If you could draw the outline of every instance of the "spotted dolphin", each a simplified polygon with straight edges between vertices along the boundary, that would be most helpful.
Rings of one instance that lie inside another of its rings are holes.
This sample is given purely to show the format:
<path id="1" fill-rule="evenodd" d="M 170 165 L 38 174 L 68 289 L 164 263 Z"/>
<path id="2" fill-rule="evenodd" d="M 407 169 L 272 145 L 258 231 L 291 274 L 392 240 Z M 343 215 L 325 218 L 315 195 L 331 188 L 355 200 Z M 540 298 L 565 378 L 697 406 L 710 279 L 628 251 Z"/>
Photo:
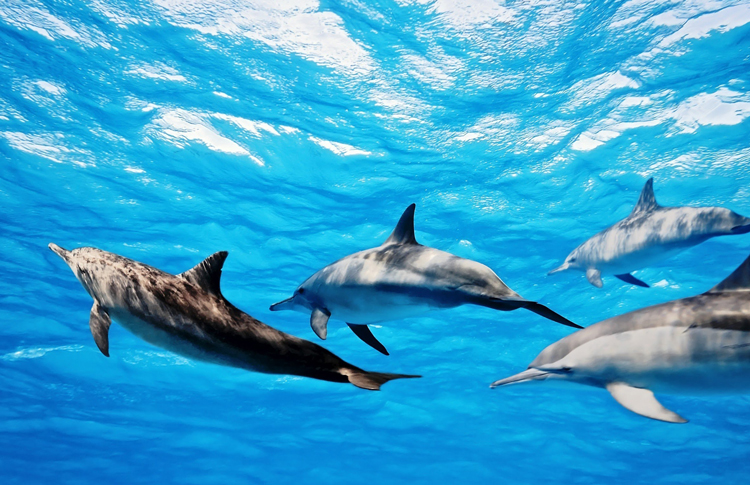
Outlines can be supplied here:
<path id="1" fill-rule="evenodd" d="M 415 204 L 405 210 L 393 232 L 382 245 L 347 256 L 321 269 L 302 283 L 291 297 L 271 306 L 271 311 L 294 310 L 311 314 L 311 326 L 320 339 L 326 339 L 328 321 L 330 317 L 345 321 L 361 340 L 387 356 L 387 350 L 374 336 L 367 325 L 421 314 L 433 309 L 450 308 L 465 304 L 474 304 L 504 311 L 524 308 L 556 322 L 577 328 L 582 328 L 542 305 L 523 298 L 509 287 L 489 268 L 483 264 L 417 243 L 414 232 L 414 220 Z"/>
<path id="2" fill-rule="evenodd" d="M 133 260 L 95 248 L 85 247 L 69 251 L 50 243 L 50 248 L 65 261 L 94 301 L 90 314 L 90 328 L 97 346 L 105 356 L 109 356 L 109 330 L 112 319 L 149 343 L 196 360 L 270 374 L 289 374 L 336 382 L 349 382 L 362 389 L 377 390 L 388 380 L 420 376 L 370 372 L 357 368 L 316 344 L 287 334 L 268 326 L 236 308 L 221 295 L 220 284 L 221 271 L 228 252 L 217 252 L 189 271 L 176 276 Z"/>
<path id="3" fill-rule="evenodd" d="M 591 284 L 599 288 L 603 286 L 601 275 L 610 274 L 628 283 L 644 287 L 650 286 L 631 275 L 632 271 L 644 268 L 716 236 L 750 233 L 750 219 L 725 208 L 717 207 L 662 207 L 655 200 L 652 177 L 645 184 L 637 204 L 629 216 L 610 227 L 593 236 L 573 250 L 562 265 L 548 273 L 549 275 L 570 269 L 582 270 Z"/>
<path id="4" fill-rule="evenodd" d="M 607 389 L 616 401 L 629 410 L 648 418 L 675 423 L 687 422 L 683 417 L 661 405 L 654 396 L 654 392 L 682 394 L 729 393 L 750 393 L 750 256 L 730 276 L 706 293 L 637 310 L 602 321 L 570 335 L 547 347 L 531 363 L 526 371 L 493 383 L 491 387 L 541 380 L 563 380 Z"/>

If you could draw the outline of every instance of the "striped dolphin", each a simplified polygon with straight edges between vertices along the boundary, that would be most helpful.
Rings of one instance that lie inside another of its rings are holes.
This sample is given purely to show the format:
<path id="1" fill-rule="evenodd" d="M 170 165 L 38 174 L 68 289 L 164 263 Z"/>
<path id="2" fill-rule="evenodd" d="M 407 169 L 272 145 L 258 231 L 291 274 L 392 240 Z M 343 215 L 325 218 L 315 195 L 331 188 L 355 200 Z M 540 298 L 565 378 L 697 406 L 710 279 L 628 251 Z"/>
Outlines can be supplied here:
<path id="1" fill-rule="evenodd" d="M 628 283 L 644 287 L 650 286 L 631 275 L 632 271 L 644 268 L 716 236 L 750 233 L 750 219 L 725 208 L 717 207 L 662 207 L 655 200 L 652 177 L 645 184 L 637 204 L 629 216 L 610 227 L 593 236 L 573 250 L 562 265 L 548 273 L 549 275 L 570 269 L 582 270 L 591 284 L 599 288 L 603 286 L 601 275 L 610 274 Z"/>
<path id="2" fill-rule="evenodd" d="M 50 243 L 49 248 L 65 261 L 94 301 L 90 314 L 90 328 L 97 346 L 105 356 L 109 356 L 109 330 L 112 319 L 149 343 L 193 359 L 270 374 L 289 374 L 336 382 L 347 382 L 364 389 L 377 390 L 388 380 L 420 376 L 371 372 L 357 368 L 316 344 L 287 334 L 268 326 L 236 308 L 222 296 L 220 288 L 221 271 L 228 252 L 217 252 L 189 271 L 176 276 L 112 253 L 89 247 L 69 251 Z"/>
<path id="3" fill-rule="evenodd" d="M 532 361 L 527 370 L 513 376 L 494 382 L 491 387 L 541 380 L 563 380 L 607 389 L 616 401 L 629 410 L 648 418 L 675 423 L 687 422 L 683 417 L 661 405 L 654 396 L 654 392 L 685 394 L 714 393 L 750 393 L 750 256 L 730 276 L 706 293 L 637 310 L 602 321 L 570 335 L 547 347 Z"/>
<path id="4" fill-rule="evenodd" d="M 523 298 L 509 287 L 489 268 L 483 264 L 417 243 L 414 232 L 414 219 L 415 205 L 411 204 L 404 212 L 393 232 L 382 245 L 347 256 L 321 269 L 302 283 L 291 297 L 271 306 L 271 311 L 294 310 L 311 314 L 311 327 L 322 340 L 327 337 L 327 323 L 330 317 L 345 321 L 361 340 L 387 356 L 387 350 L 373 335 L 367 325 L 421 314 L 433 309 L 450 308 L 466 304 L 474 304 L 504 311 L 524 308 L 556 322 L 577 328 L 582 328 L 542 305 Z"/>

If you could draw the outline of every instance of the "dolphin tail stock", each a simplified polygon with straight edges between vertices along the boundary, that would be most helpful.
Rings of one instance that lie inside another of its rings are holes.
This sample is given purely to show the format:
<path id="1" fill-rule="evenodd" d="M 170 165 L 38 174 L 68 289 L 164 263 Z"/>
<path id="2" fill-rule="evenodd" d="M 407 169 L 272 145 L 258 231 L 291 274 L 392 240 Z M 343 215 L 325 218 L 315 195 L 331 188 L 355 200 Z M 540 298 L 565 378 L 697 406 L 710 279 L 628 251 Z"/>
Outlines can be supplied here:
<path id="1" fill-rule="evenodd" d="M 506 378 L 498 380 L 490 384 L 490 388 L 495 388 L 501 386 L 526 382 L 537 380 L 545 380 L 550 374 L 550 372 L 534 368 L 529 368 L 527 370 Z"/>
<path id="2" fill-rule="evenodd" d="M 342 373 L 347 376 L 350 383 L 360 388 L 368 390 L 380 390 L 380 386 L 394 379 L 409 378 L 419 378 L 423 376 L 419 375 L 413 375 L 389 373 L 370 372 L 354 367 L 353 368 L 343 370 Z"/>

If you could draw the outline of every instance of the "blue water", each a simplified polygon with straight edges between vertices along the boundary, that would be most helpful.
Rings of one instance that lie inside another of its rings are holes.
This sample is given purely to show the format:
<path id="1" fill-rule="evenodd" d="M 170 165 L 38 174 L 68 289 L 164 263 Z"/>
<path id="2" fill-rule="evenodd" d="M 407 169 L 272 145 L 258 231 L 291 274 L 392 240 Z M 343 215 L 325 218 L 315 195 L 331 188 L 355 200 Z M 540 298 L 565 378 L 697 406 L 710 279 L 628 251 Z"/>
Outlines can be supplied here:
<path id="1" fill-rule="evenodd" d="M 750 397 L 659 396 L 665 405 L 691 420 L 686 426 L 650 421 L 624 410 L 603 389 L 531 385 L 489 390 L 488 383 L 524 369 L 539 351 L 571 330 L 524 311 L 504 313 L 468 306 L 383 324 L 374 331 L 392 354 L 385 358 L 359 341 L 341 322 L 332 321 L 324 347 L 368 370 L 423 374 L 423 379 L 390 382 L 379 392 L 298 377 L 265 375 L 189 361 L 147 344 L 113 324 L 109 360 L 99 353 L 87 327 L 91 299 L 47 244 L 52 241 L 67 248 L 91 245 L 179 274 L 217 250 L 229 250 L 222 285 L 225 296 L 238 307 L 278 329 L 318 342 L 304 314 L 268 311 L 314 271 L 344 255 L 382 243 L 408 204 L 417 203 L 416 232 L 419 242 L 488 264 L 514 289 L 585 326 L 632 309 L 701 293 L 720 281 L 748 255 L 750 236 L 716 238 L 636 275 L 653 286 L 643 290 L 606 277 L 603 290 L 590 286 L 580 272 L 546 276 L 579 242 L 629 214 L 647 177 L 654 177 L 657 200 L 664 205 L 720 205 L 750 216 L 750 6 L 747 1 L 613 2 L 422 0 L 205 0 L 109 1 L 0 0 L 0 482 L 7 484 L 54 483 L 275 483 L 513 483 L 744 483 L 750 471 Z"/>

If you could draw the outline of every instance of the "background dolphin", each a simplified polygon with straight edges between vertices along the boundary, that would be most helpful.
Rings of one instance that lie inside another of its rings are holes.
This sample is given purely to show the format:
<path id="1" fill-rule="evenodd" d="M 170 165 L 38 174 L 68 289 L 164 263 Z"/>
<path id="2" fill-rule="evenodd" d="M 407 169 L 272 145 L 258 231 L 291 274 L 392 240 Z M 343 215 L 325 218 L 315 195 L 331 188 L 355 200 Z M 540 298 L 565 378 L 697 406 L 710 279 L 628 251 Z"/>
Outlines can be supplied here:
<path id="1" fill-rule="evenodd" d="M 599 288 L 603 286 L 601 274 L 611 274 L 626 282 L 645 287 L 650 285 L 630 275 L 631 271 L 641 269 L 716 236 L 750 233 L 750 219 L 725 208 L 715 207 L 662 207 L 656 202 L 653 190 L 653 177 L 646 182 L 635 208 L 628 217 L 590 238 L 572 251 L 561 266 L 549 272 L 548 275 L 571 269 L 583 271 L 591 284 Z"/>
<path id="2" fill-rule="evenodd" d="M 358 337 L 381 353 L 388 355 L 386 349 L 372 334 L 367 324 L 397 319 L 420 314 L 433 309 L 454 307 L 469 303 L 504 311 L 525 308 L 556 322 L 576 328 L 580 327 L 542 305 L 525 299 L 511 289 L 489 268 L 483 264 L 418 244 L 414 232 L 414 220 L 415 204 L 411 204 L 405 211 L 391 235 L 381 246 L 356 253 L 341 259 L 315 273 L 300 285 L 291 297 L 271 306 L 271 311 L 294 310 L 311 314 L 311 327 L 321 339 L 326 339 L 328 318 L 332 317 L 345 321 Z"/>
<path id="3" fill-rule="evenodd" d="M 750 392 L 750 256 L 743 264 L 721 283 L 704 294 L 645 308 L 605 320 L 570 335 L 545 348 L 524 372 L 494 382 L 491 387 L 523 382 L 551 379 L 563 380 L 606 388 L 621 405 L 640 415 L 659 420 L 676 423 L 687 422 L 684 418 L 662 406 L 654 397 L 653 392 L 696 394 L 710 392 Z"/>
<path id="4" fill-rule="evenodd" d="M 192 269 L 177 276 L 115 254 L 88 247 L 68 251 L 51 243 L 50 248 L 65 261 L 94 301 L 90 316 L 90 328 L 98 347 L 105 356 L 109 356 L 108 333 L 112 318 L 133 333 L 150 343 L 193 359 L 271 374 L 290 374 L 337 382 L 349 382 L 360 388 L 378 390 L 383 383 L 393 379 L 420 376 L 368 372 L 351 365 L 320 346 L 284 333 L 266 325 L 236 308 L 223 297 L 220 290 L 221 269 L 228 253 L 217 252 Z"/>

